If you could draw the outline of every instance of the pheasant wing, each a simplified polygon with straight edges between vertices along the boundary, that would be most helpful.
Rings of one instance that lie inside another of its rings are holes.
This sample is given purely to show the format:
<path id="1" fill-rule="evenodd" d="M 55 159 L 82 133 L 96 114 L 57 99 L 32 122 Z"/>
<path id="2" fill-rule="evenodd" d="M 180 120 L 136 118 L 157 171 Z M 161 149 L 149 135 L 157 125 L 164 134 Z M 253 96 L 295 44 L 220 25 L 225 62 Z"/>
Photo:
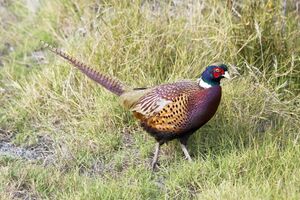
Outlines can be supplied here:
<path id="1" fill-rule="evenodd" d="M 183 129 L 189 123 L 188 121 L 189 97 L 195 90 L 199 90 L 198 85 L 193 82 L 187 81 L 170 84 L 167 84 L 159 86 L 155 88 L 140 98 L 131 109 L 136 117 L 141 120 L 144 125 L 148 128 L 161 132 L 178 132 Z"/>
<path id="2" fill-rule="evenodd" d="M 171 103 L 172 103 L 172 100 L 170 99 L 165 98 L 154 92 L 150 92 L 138 101 L 130 110 L 143 116 L 143 118 L 149 118 L 149 117 L 154 115 L 160 111 L 166 106 Z"/>

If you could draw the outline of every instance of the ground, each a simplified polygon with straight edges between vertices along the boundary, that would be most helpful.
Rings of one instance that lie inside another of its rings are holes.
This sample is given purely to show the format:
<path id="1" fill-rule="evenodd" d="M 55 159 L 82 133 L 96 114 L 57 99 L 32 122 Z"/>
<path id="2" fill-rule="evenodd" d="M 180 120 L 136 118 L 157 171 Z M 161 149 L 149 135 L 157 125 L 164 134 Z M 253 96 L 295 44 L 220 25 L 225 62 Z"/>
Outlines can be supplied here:
<path id="1" fill-rule="evenodd" d="M 0 186 L 0 198 L 5 199 L 186 199 L 300 199 L 300 146 L 299 142 L 300 122 L 300 40 L 300 17 L 299 2 L 293 1 L 230 1 L 205 0 L 201 1 L 123 1 L 20 0 L 16 1 L 0 0 Z M 147 87 L 183 79 L 197 79 L 207 65 L 219 61 L 226 63 L 233 79 L 222 83 L 223 93 L 221 104 L 214 118 L 191 137 L 188 147 L 194 162 L 189 163 L 184 158 L 177 141 L 172 141 L 162 147 L 159 169 L 155 172 L 149 170 L 155 143 L 153 138 L 143 131 L 130 112 L 121 107 L 118 98 L 90 80 L 66 62 L 42 47 L 41 39 L 56 47 L 64 50 L 95 69 L 114 77 L 133 87 Z"/>

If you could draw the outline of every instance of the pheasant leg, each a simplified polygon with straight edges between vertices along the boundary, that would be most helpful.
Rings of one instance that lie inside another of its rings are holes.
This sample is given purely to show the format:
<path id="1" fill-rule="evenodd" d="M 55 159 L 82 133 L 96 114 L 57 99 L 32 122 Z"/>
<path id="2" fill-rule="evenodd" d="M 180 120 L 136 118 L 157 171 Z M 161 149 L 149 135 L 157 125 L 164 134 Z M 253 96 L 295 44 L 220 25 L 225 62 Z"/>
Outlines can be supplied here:
<path id="1" fill-rule="evenodd" d="M 181 148 L 186 158 L 190 163 L 192 160 L 190 156 L 186 147 L 186 143 L 185 145 L 184 143 L 180 142 Z"/>
<path id="2" fill-rule="evenodd" d="M 153 171 L 155 168 L 156 168 L 159 154 L 160 149 L 160 145 L 162 145 L 158 142 L 157 142 L 155 147 L 155 151 L 152 163 L 151 166 Z"/>

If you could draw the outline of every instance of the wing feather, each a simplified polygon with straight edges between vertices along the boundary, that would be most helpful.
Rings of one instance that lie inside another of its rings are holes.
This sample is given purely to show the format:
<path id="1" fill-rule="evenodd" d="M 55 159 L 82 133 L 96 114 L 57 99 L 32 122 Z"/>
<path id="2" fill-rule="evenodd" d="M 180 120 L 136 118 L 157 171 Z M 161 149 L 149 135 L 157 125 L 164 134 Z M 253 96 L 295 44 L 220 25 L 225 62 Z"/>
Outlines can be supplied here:
<path id="1" fill-rule="evenodd" d="M 166 106 L 172 102 L 171 100 L 168 100 L 159 96 L 158 94 L 152 94 L 150 98 L 149 95 L 147 98 L 143 99 L 136 104 L 135 104 L 133 108 L 130 109 L 131 111 L 140 113 L 141 114 L 145 117 L 147 118 L 154 115 L 154 114 L 159 112 Z"/>

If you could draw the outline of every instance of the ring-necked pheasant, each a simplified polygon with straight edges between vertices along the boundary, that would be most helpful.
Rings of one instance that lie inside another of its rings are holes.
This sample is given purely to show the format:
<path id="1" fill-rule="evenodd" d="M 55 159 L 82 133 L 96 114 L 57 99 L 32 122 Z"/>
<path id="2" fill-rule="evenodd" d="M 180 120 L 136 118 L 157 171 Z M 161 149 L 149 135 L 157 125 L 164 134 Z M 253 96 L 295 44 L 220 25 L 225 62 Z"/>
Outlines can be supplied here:
<path id="1" fill-rule="evenodd" d="M 121 98 L 122 105 L 132 111 L 135 117 L 140 120 L 142 127 L 156 139 L 157 143 L 155 149 L 152 165 L 152 169 L 156 168 L 160 146 L 168 141 L 175 139 L 179 140 L 183 152 L 186 158 L 191 162 L 191 158 L 186 147 L 189 136 L 211 119 L 215 113 L 219 105 L 221 98 L 221 93 L 220 80 L 223 78 L 229 78 L 228 69 L 226 65 L 222 64 L 215 64 L 208 66 L 197 81 L 181 81 L 173 83 L 164 84 L 148 88 L 131 88 L 126 86 L 119 81 L 98 72 L 62 51 L 44 42 L 45 47 L 48 47 L 51 51 L 67 60 L 73 65 L 90 78 Z"/>

